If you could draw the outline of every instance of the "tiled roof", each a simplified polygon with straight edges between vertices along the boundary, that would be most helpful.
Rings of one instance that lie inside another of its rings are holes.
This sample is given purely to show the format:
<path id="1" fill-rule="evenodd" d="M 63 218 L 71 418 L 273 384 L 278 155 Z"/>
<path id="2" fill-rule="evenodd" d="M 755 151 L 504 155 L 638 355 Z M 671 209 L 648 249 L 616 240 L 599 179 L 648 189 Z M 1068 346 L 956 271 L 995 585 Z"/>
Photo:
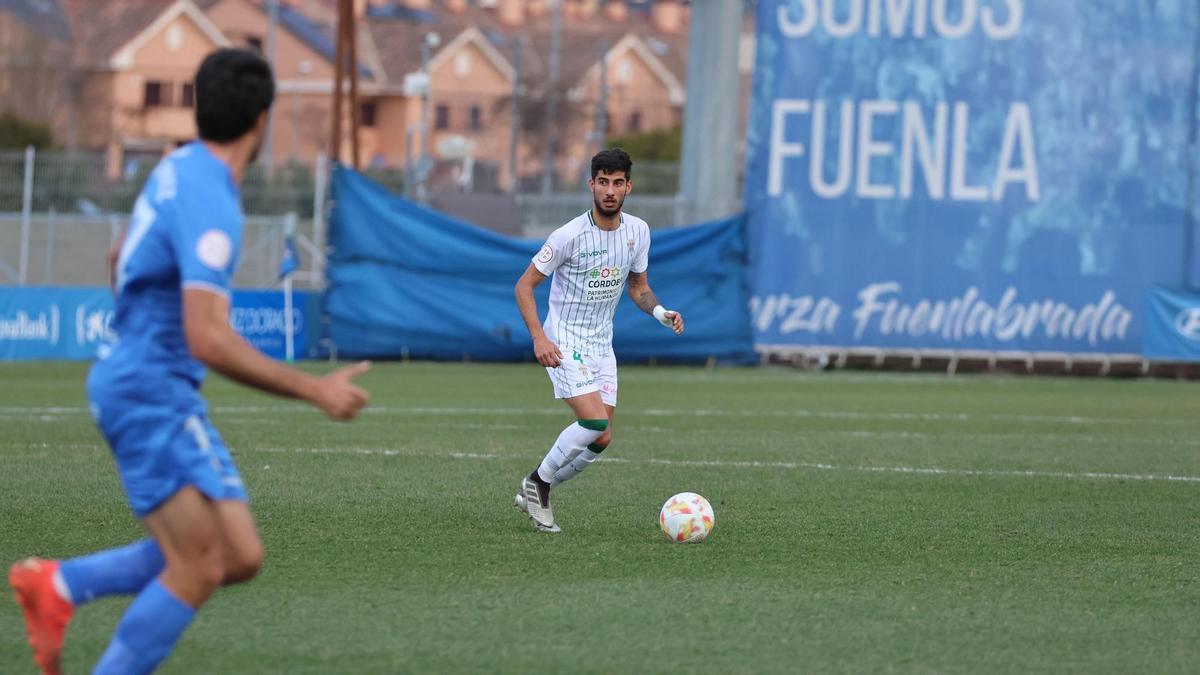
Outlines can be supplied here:
<path id="1" fill-rule="evenodd" d="M 546 86 L 549 75 L 550 27 L 549 15 L 530 17 L 519 27 L 505 26 L 498 21 L 494 11 L 471 5 L 461 15 L 444 10 L 418 21 L 408 17 L 377 11 L 368 16 L 367 24 L 375 41 L 389 81 L 400 82 L 406 74 L 420 69 L 420 45 L 424 35 L 431 31 L 439 33 L 443 46 L 468 27 L 477 27 L 507 60 L 513 61 L 513 46 L 518 39 L 523 40 L 522 77 L 533 92 Z M 639 35 L 650 46 L 650 50 L 681 83 L 686 80 L 687 33 L 669 34 L 657 32 L 645 11 L 630 11 L 627 21 L 613 22 L 599 16 L 586 21 L 563 21 L 559 68 L 560 80 L 564 86 L 573 86 L 599 61 L 604 40 L 610 49 L 629 33 Z"/>
<path id="2" fill-rule="evenodd" d="M 59 0 L 73 35 L 74 54 L 77 64 L 100 67 L 105 66 L 114 53 L 135 37 L 165 11 L 175 4 L 177 0 Z M 215 4 L 218 0 L 191 0 L 202 11 Z"/>

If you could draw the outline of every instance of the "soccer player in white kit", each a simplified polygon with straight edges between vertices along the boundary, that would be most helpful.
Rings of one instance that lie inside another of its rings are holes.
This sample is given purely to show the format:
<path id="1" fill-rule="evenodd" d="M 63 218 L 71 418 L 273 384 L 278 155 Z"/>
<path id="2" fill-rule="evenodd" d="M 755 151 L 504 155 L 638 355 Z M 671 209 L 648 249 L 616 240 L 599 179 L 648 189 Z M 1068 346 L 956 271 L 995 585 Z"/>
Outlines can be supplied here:
<path id="1" fill-rule="evenodd" d="M 630 155 L 616 148 L 601 151 L 592 158 L 589 185 L 595 201 L 591 209 L 553 232 L 514 287 L 517 304 L 533 340 L 535 356 L 548 372 L 556 398 L 565 400 L 577 419 L 562 431 L 538 467 L 523 479 L 513 505 L 527 513 L 538 531 L 559 532 L 550 504 L 550 489 L 584 471 L 612 441 L 612 423 L 617 401 L 617 368 L 612 349 L 613 318 L 623 287 L 637 306 L 679 335 L 685 328 L 680 312 L 663 309 L 647 280 L 650 231 L 645 221 L 622 212 L 623 202 L 632 189 Z M 533 290 L 553 273 L 548 316 L 540 323 Z"/>

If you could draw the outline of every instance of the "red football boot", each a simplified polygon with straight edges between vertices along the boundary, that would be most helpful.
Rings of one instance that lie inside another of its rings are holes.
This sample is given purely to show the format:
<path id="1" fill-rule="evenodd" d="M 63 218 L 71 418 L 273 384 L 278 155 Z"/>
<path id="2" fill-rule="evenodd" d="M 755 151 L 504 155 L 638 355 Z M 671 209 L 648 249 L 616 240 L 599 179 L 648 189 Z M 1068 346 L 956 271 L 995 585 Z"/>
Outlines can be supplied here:
<path id="1" fill-rule="evenodd" d="M 28 558 L 12 565 L 9 572 L 9 581 L 17 601 L 22 607 L 26 623 L 28 640 L 33 649 L 35 660 L 44 675 L 61 675 L 60 658 L 66 629 L 74 610 L 73 605 L 61 597 L 54 586 L 53 580 L 59 566 L 58 561 Z"/>

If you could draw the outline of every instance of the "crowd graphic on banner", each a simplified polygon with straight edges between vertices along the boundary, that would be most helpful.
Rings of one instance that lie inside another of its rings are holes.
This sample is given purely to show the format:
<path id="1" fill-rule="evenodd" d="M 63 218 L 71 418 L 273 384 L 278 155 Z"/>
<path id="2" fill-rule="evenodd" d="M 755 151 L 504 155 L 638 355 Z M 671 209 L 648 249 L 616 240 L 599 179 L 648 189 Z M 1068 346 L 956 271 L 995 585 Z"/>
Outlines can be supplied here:
<path id="1" fill-rule="evenodd" d="M 1187 93 L 1196 89 L 1200 4 L 1188 1 L 1091 3 L 1080 0 L 1040 3 L 1016 0 L 762 0 L 758 6 L 758 49 L 748 146 L 747 211 L 752 238 L 753 316 L 758 344 L 1140 352 L 1144 291 L 1155 284 L 1180 285 L 1186 273 L 1187 227 L 1195 228 L 1196 110 Z M 961 328 L 948 318 L 956 307 L 964 317 Z"/>

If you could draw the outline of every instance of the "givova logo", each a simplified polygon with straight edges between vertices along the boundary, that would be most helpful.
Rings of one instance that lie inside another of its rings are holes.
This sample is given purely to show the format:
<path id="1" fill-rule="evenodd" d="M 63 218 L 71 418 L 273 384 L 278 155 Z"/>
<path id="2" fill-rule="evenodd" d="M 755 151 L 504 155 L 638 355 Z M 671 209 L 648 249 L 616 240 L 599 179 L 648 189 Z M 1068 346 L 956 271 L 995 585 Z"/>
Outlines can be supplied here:
<path id="1" fill-rule="evenodd" d="M 1200 341 L 1200 307 L 1192 307 L 1183 310 L 1177 316 L 1175 322 L 1175 326 L 1178 332 L 1184 337 L 1191 340 Z"/>

